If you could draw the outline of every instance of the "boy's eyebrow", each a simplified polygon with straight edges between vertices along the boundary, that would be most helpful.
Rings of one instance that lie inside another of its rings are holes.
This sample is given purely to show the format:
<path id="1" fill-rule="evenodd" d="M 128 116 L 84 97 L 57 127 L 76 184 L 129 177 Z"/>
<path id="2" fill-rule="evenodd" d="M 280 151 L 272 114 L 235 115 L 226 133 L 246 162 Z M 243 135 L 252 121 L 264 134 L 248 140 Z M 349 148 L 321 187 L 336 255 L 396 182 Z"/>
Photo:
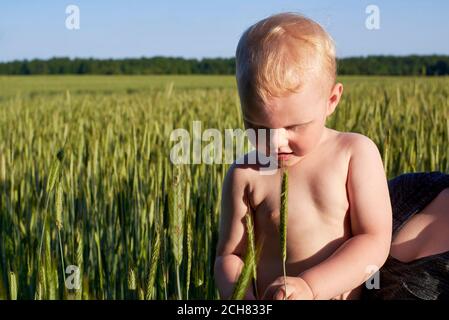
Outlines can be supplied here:
<path id="1" fill-rule="evenodd" d="M 291 125 L 286 127 L 287 128 L 296 127 L 294 126 L 299 126 L 311 123 L 312 121 L 313 123 L 313 120 L 309 120 L 311 121 L 308 121 L 298 124 Z"/>
<path id="2" fill-rule="evenodd" d="M 256 123 L 252 121 L 251 121 L 244 117 L 244 121 L 252 125 L 261 126 L 263 125 L 261 125 Z"/>

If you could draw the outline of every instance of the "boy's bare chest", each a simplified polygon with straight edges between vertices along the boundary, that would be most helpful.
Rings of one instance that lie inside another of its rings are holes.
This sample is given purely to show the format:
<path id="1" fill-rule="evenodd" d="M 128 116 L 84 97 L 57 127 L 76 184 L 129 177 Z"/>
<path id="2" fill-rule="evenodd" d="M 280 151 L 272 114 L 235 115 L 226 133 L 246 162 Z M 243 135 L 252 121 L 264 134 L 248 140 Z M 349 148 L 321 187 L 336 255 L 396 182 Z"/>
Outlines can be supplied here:
<path id="1" fill-rule="evenodd" d="M 319 224 L 332 225 L 341 223 L 345 216 L 349 207 L 346 189 L 346 184 L 348 169 L 348 161 L 343 156 L 333 158 L 309 159 L 290 168 L 289 169 L 288 211 L 289 215 L 288 221 L 289 225 L 299 225 L 306 228 Z M 278 229 L 280 212 L 281 173 L 271 176 L 260 176 L 250 198 L 259 225 L 268 228 Z"/>

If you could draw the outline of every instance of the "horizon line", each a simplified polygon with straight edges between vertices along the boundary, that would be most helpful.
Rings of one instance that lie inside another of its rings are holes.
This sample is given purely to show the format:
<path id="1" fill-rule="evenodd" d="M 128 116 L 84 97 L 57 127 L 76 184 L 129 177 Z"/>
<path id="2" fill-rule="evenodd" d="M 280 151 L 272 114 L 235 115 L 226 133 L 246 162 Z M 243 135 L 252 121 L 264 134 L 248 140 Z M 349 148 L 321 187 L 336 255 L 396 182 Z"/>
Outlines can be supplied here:
<path id="1" fill-rule="evenodd" d="M 191 57 L 171 55 L 155 55 L 151 56 L 145 56 L 111 57 L 78 56 L 74 57 L 66 56 L 54 56 L 46 58 L 37 57 L 8 60 L 4 60 L 0 59 L 0 63 L 5 63 L 20 62 L 38 60 L 42 61 L 46 61 L 54 59 L 85 60 L 116 60 L 114 61 L 123 60 L 133 60 L 146 59 L 161 58 L 174 59 L 195 60 L 199 61 L 213 59 L 235 59 L 235 56 L 215 56 L 205 57 L 207 56 L 199 57 Z M 344 56 L 336 57 L 337 60 L 342 59 L 360 58 L 379 57 L 399 58 L 412 57 L 433 57 L 437 56 L 442 57 L 449 57 L 449 53 L 416 54 L 412 53 L 410 54 L 378 54 L 358 55 Z"/>

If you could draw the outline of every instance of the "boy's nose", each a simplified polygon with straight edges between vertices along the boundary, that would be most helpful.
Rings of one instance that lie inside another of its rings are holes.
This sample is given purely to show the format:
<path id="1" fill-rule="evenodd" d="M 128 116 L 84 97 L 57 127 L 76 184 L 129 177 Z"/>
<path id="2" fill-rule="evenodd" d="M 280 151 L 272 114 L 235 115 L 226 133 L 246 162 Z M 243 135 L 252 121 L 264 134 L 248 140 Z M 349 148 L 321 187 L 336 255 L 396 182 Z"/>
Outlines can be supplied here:
<path id="1" fill-rule="evenodd" d="M 272 131 L 271 147 L 273 148 L 273 152 L 278 152 L 278 150 L 288 146 L 288 143 L 287 132 L 284 128 L 281 128 L 277 129 L 271 129 Z"/>

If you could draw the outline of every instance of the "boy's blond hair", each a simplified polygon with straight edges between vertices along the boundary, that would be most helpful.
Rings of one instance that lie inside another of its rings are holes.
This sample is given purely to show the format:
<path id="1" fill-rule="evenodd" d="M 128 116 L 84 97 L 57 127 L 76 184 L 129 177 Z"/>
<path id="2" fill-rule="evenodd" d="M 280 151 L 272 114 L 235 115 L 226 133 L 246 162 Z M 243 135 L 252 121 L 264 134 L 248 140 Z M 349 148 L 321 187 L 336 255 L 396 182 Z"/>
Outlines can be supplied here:
<path id="1" fill-rule="evenodd" d="M 239 93 L 243 106 L 249 106 L 255 103 L 266 103 L 270 97 L 280 97 L 297 91 L 300 87 L 310 76 L 324 74 L 332 85 L 335 81 L 336 73 L 335 44 L 329 34 L 317 23 L 299 14 L 293 13 L 282 13 L 273 15 L 254 24 L 245 31 L 239 41 L 236 52 L 236 75 Z"/>

